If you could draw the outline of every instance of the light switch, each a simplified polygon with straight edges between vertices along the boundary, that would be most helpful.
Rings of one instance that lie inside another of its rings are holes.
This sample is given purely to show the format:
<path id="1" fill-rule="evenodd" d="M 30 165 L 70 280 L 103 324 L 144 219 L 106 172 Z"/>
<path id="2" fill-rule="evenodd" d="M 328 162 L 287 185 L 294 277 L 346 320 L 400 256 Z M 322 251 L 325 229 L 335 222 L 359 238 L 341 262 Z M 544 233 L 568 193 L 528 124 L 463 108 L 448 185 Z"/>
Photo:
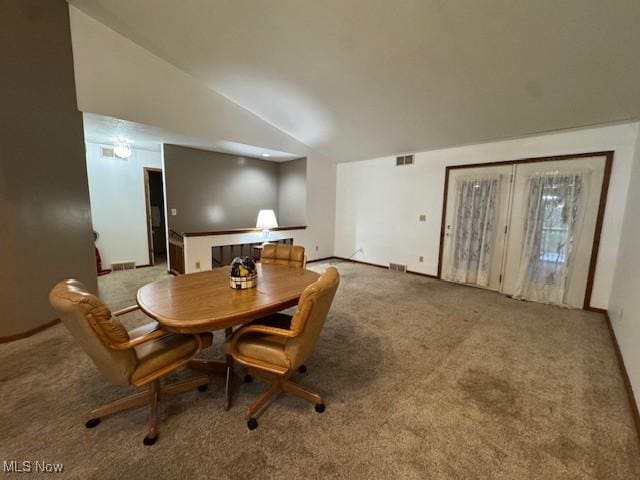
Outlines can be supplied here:
<path id="1" fill-rule="evenodd" d="M 171 210 L 171 214 L 172 216 L 176 216 L 177 214 L 177 209 L 173 208 Z"/>
<path id="2" fill-rule="evenodd" d="M 419 217 L 419 221 L 421 222 L 425 222 L 426 220 L 426 214 L 421 214 Z"/>

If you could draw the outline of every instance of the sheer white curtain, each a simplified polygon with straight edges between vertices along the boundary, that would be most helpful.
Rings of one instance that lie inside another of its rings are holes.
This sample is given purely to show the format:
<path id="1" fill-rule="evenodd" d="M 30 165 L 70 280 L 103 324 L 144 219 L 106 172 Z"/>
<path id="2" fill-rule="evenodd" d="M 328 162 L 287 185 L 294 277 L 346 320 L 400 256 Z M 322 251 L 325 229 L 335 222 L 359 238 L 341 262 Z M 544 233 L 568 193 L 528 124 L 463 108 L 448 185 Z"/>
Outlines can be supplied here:
<path id="1" fill-rule="evenodd" d="M 565 298 L 568 280 L 573 264 L 573 250 L 574 238 L 579 235 L 584 219 L 584 206 L 587 198 L 590 172 L 575 172 L 568 174 L 554 172 L 534 175 L 527 180 L 527 190 L 523 247 L 514 298 L 566 306 Z"/>
<path id="2" fill-rule="evenodd" d="M 453 224 L 453 233 L 452 252 L 448 275 L 449 279 L 458 282 L 487 286 L 490 278 L 492 248 L 494 243 L 496 231 L 496 219 L 498 191 L 500 187 L 500 175 L 480 177 L 461 178 L 456 181 L 456 199 L 455 216 Z"/>

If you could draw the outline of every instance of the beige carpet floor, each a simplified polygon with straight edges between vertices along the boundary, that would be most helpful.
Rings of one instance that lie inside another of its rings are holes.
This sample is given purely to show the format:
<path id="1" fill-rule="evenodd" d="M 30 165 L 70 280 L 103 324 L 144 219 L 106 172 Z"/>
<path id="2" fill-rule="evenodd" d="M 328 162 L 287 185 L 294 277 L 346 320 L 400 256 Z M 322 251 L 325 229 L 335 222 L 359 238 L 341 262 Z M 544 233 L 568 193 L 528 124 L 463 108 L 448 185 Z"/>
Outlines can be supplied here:
<path id="1" fill-rule="evenodd" d="M 243 419 L 245 409 L 264 387 L 259 383 L 243 384 L 238 377 L 234 405 L 228 413 L 223 410 L 223 380 L 214 378 L 207 393 L 194 392 L 164 400 L 161 410 L 160 439 L 154 447 L 142 447 L 147 411 L 141 409 L 107 418 L 93 430 L 83 428 L 83 415 L 93 407 L 129 393 L 129 389 L 111 386 L 97 371 L 61 324 L 29 338 L 0 346 L 0 460 L 39 460 L 64 463 L 66 478 L 339 479 L 640 479 L 640 448 L 624 387 L 603 315 L 515 301 L 495 293 L 350 263 L 336 263 L 343 278 L 319 345 L 299 381 L 323 393 L 328 409 L 321 415 L 301 399 L 280 396 L 259 419 L 259 428 L 249 432 Z M 100 279 L 101 294 L 114 309 L 133 303 L 137 287 L 166 274 L 161 267 L 114 273 Z M 217 335 L 208 356 L 218 356 L 223 335 Z M 310 264 L 312 269 L 321 271 L 327 264 Z M 127 323 L 141 322 L 134 316 Z"/>

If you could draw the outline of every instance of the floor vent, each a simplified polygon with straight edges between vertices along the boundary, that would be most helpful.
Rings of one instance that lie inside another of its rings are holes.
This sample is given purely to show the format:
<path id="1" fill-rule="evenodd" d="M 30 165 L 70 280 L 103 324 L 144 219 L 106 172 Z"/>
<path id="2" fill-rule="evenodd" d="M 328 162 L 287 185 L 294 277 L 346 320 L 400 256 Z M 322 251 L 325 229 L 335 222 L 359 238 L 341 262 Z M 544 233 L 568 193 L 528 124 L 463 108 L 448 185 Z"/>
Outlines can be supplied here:
<path id="1" fill-rule="evenodd" d="M 390 263 L 389 266 L 389 270 L 406 273 L 407 269 L 407 266 L 402 264 L 392 263 Z"/>
<path id="2" fill-rule="evenodd" d="M 119 262 L 113 263 L 112 262 L 111 267 L 113 271 L 135 269 L 135 263 L 134 261 L 130 261 L 128 262 Z"/>

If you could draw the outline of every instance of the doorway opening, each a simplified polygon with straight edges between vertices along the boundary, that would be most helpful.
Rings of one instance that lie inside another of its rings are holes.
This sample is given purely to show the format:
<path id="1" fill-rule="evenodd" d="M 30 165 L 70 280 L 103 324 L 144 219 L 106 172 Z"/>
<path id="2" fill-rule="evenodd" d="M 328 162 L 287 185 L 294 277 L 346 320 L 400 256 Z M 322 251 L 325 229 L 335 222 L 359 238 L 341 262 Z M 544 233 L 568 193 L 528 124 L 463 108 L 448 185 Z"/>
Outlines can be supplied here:
<path id="1" fill-rule="evenodd" d="M 149 264 L 154 265 L 166 263 L 166 222 L 164 210 L 164 195 L 163 174 L 161 169 L 145 167 L 144 172 L 147 232 L 148 240 Z"/>
<path id="2" fill-rule="evenodd" d="M 444 280 L 498 291 L 515 298 L 576 308 L 589 309 L 610 174 L 614 153 L 610 151 L 447 167 L 446 172 L 438 277 Z"/>

